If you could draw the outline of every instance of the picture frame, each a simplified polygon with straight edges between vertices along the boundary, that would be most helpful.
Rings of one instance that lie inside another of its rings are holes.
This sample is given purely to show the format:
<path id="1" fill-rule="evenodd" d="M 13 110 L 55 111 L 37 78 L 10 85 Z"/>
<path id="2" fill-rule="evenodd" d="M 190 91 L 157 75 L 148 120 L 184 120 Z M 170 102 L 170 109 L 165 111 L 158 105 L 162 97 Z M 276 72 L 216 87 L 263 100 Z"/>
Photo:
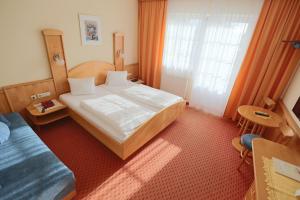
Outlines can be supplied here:
<path id="1" fill-rule="evenodd" d="M 100 45 L 102 40 L 101 29 L 100 17 L 99 16 L 85 15 L 79 14 L 79 18 L 80 26 L 81 37 L 82 45 Z"/>

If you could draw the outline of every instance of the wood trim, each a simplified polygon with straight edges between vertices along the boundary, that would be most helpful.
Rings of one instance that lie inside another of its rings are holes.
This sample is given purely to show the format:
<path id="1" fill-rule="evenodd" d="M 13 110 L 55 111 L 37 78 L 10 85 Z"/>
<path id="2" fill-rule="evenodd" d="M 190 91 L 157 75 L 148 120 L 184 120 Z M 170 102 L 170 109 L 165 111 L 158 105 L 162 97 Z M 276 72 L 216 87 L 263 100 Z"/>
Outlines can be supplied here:
<path id="1" fill-rule="evenodd" d="M 173 105 L 162 110 L 149 120 L 136 129 L 135 133 L 134 133 L 123 143 L 119 143 L 101 131 L 90 123 L 83 117 L 81 117 L 79 113 L 69 108 L 69 116 L 73 119 L 78 123 L 92 135 L 106 146 L 122 159 L 124 160 L 126 159 L 160 132 L 164 129 L 176 119 L 184 110 L 186 105 L 186 101 L 182 101 Z"/>
<path id="2" fill-rule="evenodd" d="M 115 68 L 116 66 L 116 71 L 123 71 L 124 69 L 124 58 L 120 56 L 120 53 L 123 53 L 124 55 L 124 34 L 119 32 L 117 32 L 113 34 L 113 46 L 114 62 Z"/>
<path id="3" fill-rule="evenodd" d="M 7 102 L 7 97 L 4 91 L 2 90 L 4 89 L 0 89 L 0 113 L 8 113 L 12 111 L 8 101 Z"/>
<path id="4" fill-rule="evenodd" d="M 289 111 L 286 106 L 282 100 L 280 100 L 279 103 L 279 108 L 282 112 L 283 116 L 288 124 L 293 130 L 297 135 L 300 139 L 300 128 L 294 119 L 291 115 Z"/>
<path id="5" fill-rule="evenodd" d="M 44 39 L 46 47 L 50 68 L 53 80 L 54 80 L 55 88 L 57 95 L 59 95 L 69 91 L 69 86 L 67 80 L 67 71 L 65 53 L 63 39 L 63 32 L 59 30 L 53 29 L 43 29 L 42 32 Z M 55 55 L 59 55 L 59 57 L 65 62 L 62 64 L 60 64 L 55 61 L 54 58 Z"/>
<path id="6" fill-rule="evenodd" d="M 131 137 L 126 140 L 123 144 L 123 159 L 128 157 L 140 148 L 149 141 L 155 136 L 168 126 L 179 117 L 179 116 L 184 110 L 186 106 L 186 102 L 183 100 L 166 108 L 157 113 L 154 117 L 147 121 L 139 127 Z"/>
<path id="7" fill-rule="evenodd" d="M 38 83 L 42 83 L 52 81 L 54 80 L 50 78 L 49 79 L 37 80 L 23 83 L 19 83 L 6 86 L 3 86 L 2 89 L 5 90 L 18 87 L 23 86 L 33 85 Z"/>
<path id="8" fill-rule="evenodd" d="M 76 195 L 76 190 L 74 190 L 72 191 L 63 198 L 63 200 L 69 200 L 73 199 Z"/>
<path id="9" fill-rule="evenodd" d="M 30 104 L 34 102 L 36 102 L 31 99 L 31 96 L 35 94 L 47 92 L 49 91 L 50 93 L 50 97 L 48 97 L 36 100 L 37 101 L 45 100 L 47 98 L 52 98 L 56 97 L 56 93 L 53 81 L 53 79 L 47 79 L 43 80 L 39 80 L 30 82 L 11 85 L 2 87 L 0 91 L 0 111 L 1 113 L 16 112 L 21 112 L 21 114 L 24 114 L 25 108 Z"/>
<path id="10" fill-rule="evenodd" d="M 53 35 L 59 36 L 64 34 L 63 33 L 63 32 L 59 30 L 55 29 L 43 29 L 42 32 L 44 36 Z"/>

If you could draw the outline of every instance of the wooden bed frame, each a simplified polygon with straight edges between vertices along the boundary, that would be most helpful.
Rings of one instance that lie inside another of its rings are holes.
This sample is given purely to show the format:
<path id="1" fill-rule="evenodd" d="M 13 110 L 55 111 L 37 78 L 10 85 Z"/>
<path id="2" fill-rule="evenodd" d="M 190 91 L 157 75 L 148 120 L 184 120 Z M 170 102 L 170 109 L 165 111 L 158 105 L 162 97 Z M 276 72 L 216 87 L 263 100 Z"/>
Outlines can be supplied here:
<path id="1" fill-rule="evenodd" d="M 64 200 L 69 200 L 73 199 L 76 195 L 76 190 L 74 190 L 72 191 L 66 195 L 63 199 Z"/>
<path id="2" fill-rule="evenodd" d="M 127 158 L 169 125 L 184 111 L 186 104 L 187 103 L 183 100 L 166 108 L 157 113 L 157 114 L 137 128 L 133 134 L 125 141 L 122 143 L 117 142 L 106 134 L 102 132 L 97 128 L 90 123 L 78 113 L 70 108 L 69 109 L 69 115 L 84 128 L 91 134 L 116 154 L 122 159 L 124 160 Z M 75 67 L 68 71 L 68 78 L 76 78 L 95 77 L 95 85 L 105 84 L 106 76 L 108 71 L 115 71 L 115 66 L 111 64 L 105 62 L 99 61 L 91 61 L 79 65 Z"/>

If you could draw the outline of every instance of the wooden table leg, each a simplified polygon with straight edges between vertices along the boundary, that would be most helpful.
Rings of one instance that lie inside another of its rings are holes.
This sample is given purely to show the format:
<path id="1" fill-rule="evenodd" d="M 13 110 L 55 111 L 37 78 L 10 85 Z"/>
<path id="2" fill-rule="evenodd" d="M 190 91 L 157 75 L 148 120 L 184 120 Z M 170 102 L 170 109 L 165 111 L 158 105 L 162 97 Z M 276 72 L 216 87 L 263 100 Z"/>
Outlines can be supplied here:
<path id="1" fill-rule="evenodd" d="M 262 126 L 260 131 L 259 134 L 261 137 L 263 133 L 264 133 L 265 129 L 266 128 Z"/>
<path id="2" fill-rule="evenodd" d="M 254 123 L 253 127 L 251 131 L 251 133 L 255 134 L 257 128 L 257 124 Z"/>
<path id="3" fill-rule="evenodd" d="M 243 124 L 245 120 L 241 115 L 238 121 L 237 126 L 238 127 L 242 127 Z"/>
<path id="4" fill-rule="evenodd" d="M 241 133 L 241 135 L 245 134 L 246 133 L 248 128 L 250 124 L 250 122 L 248 119 Z"/>
<path id="5" fill-rule="evenodd" d="M 248 121 L 249 120 L 244 119 L 240 128 L 239 135 L 242 135 L 243 130 L 245 126 Z"/>

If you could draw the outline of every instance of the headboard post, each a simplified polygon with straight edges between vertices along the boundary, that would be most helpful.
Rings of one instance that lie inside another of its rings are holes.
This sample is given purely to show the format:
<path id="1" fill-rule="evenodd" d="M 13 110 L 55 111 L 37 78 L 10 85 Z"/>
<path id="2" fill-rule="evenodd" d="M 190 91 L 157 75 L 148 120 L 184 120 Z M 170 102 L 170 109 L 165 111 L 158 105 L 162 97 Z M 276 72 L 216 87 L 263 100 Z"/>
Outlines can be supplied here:
<path id="1" fill-rule="evenodd" d="M 120 32 L 117 32 L 113 34 L 113 42 L 114 60 L 114 64 L 116 68 L 116 71 L 123 71 L 124 69 L 124 34 Z"/>
<path id="2" fill-rule="evenodd" d="M 69 91 L 69 86 L 67 80 L 67 71 L 65 55 L 64 47 L 63 42 L 63 32 L 59 30 L 53 29 L 43 29 L 42 32 L 44 39 L 47 51 L 49 63 L 52 75 L 54 82 L 56 93 L 56 95 L 59 95 L 65 93 Z"/>

